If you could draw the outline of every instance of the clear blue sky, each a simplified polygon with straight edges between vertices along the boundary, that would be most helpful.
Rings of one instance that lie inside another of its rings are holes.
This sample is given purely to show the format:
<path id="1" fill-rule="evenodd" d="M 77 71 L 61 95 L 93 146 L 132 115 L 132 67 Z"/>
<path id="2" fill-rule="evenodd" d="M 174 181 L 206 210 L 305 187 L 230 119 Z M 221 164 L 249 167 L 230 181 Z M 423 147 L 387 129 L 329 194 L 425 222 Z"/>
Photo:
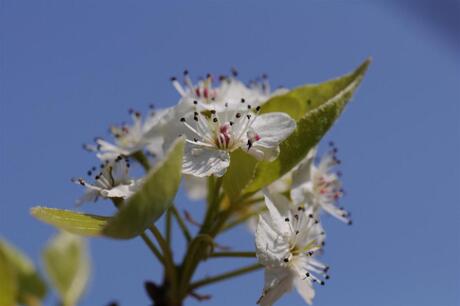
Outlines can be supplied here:
<path id="1" fill-rule="evenodd" d="M 460 11 L 458 1 L 407 1 L 399 5 L 391 1 L 188 1 L 181 2 L 124 1 L 2 1 L 0 14 L 1 48 L 0 92 L 1 172 L 0 234 L 38 260 L 42 246 L 55 230 L 29 217 L 28 208 L 38 204 L 69 209 L 83 190 L 69 182 L 71 177 L 81 175 L 97 160 L 81 149 L 81 144 L 92 140 L 94 136 L 106 136 L 108 124 L 129 120 L 127 110 L 131 107 L 145 111 L 151 102 L 159 106 L 172 105 L 179 98 L 167 79 L 187 67 L 196 76 L 209 72 L 224 73 L 233 65 L 239 68 L 242 78 L 247 80 L 261 73 L 268 73 L 273 84 L 291 87 L 309 82 L 318 82 L 348 72 L 371 54 L 374 61 L 362 86 L 338 123 L 326 138 L 339 144 L 347 193 L 344 203 L 352 212 L 355 223 L 351 228 L 327 218 L 328 241 L 324 261 L 331 265 L 332 278 L 326 286 L 318 288 L 314 305 L 387 306 L 452 306 L 460 304 L 460 239 L 459 235 L 460 199 L 460 106 Z M 138 238 L 128 242 L 93 239 L 90 243 L 95 268 L 90 287 L 81 304 L 85 306 L 103 305 L 114 299 L 125 305 L 146 305 L 148 301 L 142 287 L 143 279 L 160 279 L 159 267 Z M 243 278 L 206 288 L 201 292 L 214 294 L 213 300 L 200 305 L 254 305 L 264 284 L 261 272 Z M 242 228 L 221 240 L 237 249 L 248 250 L 253 247 L 252 237 Z M 210 262 L 201 272 L 210 274 L 243 264 L 236 260 Z M 186 207 L 199 217 L 201 205 L 178 198 L 180 209 Z M 281 301 L 278 305 L 302 305 L 300 298 L 294 293 Z M 86 206 L 87 211 L 107 213 L 112 210 L 103 203 Z M 198 305 L 194 300 L 187 300 L 187 305 Z M 55 305 L 51 296 L 47 304 Z"/>

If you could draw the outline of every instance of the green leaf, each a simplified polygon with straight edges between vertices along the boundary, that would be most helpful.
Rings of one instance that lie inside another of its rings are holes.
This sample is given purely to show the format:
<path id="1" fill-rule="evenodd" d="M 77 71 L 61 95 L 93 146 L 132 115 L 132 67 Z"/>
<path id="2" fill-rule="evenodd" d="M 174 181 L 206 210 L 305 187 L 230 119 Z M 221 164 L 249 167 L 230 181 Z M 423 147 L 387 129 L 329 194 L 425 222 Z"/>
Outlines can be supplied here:
<path id="1" fill-rule="evenodd" d="M 154 222 L 170 207 L 179 187 L 181 178 L 182 161 L 185 142 L 183 138 L 179 138 L 171 147 L 165 158 L 154 167 L 148 174 L 142 187 L 121 207 L 119 212 L 109 221 L 102 233 L 113 238 L 126 239 L 132 238 L 144 232 L 146 228 Z"/>
<path id="2" fill-rule="evenodd" d="M 43 207 L 35 207 L 31 209 L 31 214 L 38 219 L 59 229 L 72 233 L 84 236 L 99 236 L 110 217 L 100 216 L 75 212 L 74 211 Z"/>
<path id="3" fill-rule="evenodd" d="M 306 156 L 310 149 L 316 145 L 337 119 L 343 110 L 345 106 L 360 83 L 371 61 L 367 60 L 352 73 L 335 80 L 326 82 L 318 85 L 308 85 L 294 90 L 286 95 L 286 100 L 281 96 L 275 98 L 267 102 L 264 111 L 284 111 L 290 114 L 293 118 L 297 119 L 297 128 L 280 146 L 280 155 L 275 161 L 271 162 L 263 161 L 258 163 L 255 168 L 255 173 L 254 177 L 251 181 L 244 189 L 245 192 L 253 192 L 258 190 L 271 183 L 285 174 L 295 166 Z M 301 111 L 308 111 L 304 116 L 300 114 Z"/>
<path id="4" fill-rule="evenodd" d="M 308 84 L 294 89 L 283 95 L 273 97 L 264 104 L 261 109 L 261 113 L 278 112 L 284 112 L 290 115 L 293 119 L 297 121 L 304 117 L 306 113 L 317 108 L 345 91 L 353 91 L 357 86 L 363 77 L 370 63 L 370 59 L 368 59 L 355 70 L 348 74 L 332 80 L 317 84 Z"/>
<path id="5" fill-rule="evenodd" d="M 241 190 L 243 190 L 253 177 L 255 168 L 257 161 L 255 158 L 240 149 L 231 153 L 231 165 L 228 169 L 223 179 L 223 186 L 224 190 L 231 200 L 235 200 L 240 194 Z"/>
<path id="6" fill-rule="evenodd" d="M 12 282 L 16 279 L 16 283 L 7 283 L 6 287 L 11 287 L 8 289 L 1 289 L 4 290 L 15 290 L 8 293 L 10 294 L 16 290 L 15 300 L 16 298 L 17 303 L 24 304 L 34 301 L 39 301 L 43 299 L 46 294 L 46 286 L 44 282 L 37 272 L 32 262 L 26 256 L 3 240 L 0 240 L 0 261 L 3 261 L 0 265 L 0 270 L 5 269 L 5 275 L 1 277 L 8 278 Z M 11 298 L 6 296 L 7 299 Z"/>
<path id="7" fill-rule="evenodd" d="M 14 268 L 10 263 L 5 253 L 0 249 L 0 285 L 1 283 L 0 290 L 0 305 L 9 306 L 13 306 L 17 304 L 18 284 L 16 272 Z"/>
<path id="8" fill-rule="evenodd" d="M 60 232 L 49 242 L 43 252 L 43 259 L 45 270 L 50 280 L 57 292 L 63 306 L 71 306 L 75 305 L 85 290 L 89 277 L 90 271 L 90 267 L 86 244 L 84 240 L 80 237 L 66 232 Z"/>

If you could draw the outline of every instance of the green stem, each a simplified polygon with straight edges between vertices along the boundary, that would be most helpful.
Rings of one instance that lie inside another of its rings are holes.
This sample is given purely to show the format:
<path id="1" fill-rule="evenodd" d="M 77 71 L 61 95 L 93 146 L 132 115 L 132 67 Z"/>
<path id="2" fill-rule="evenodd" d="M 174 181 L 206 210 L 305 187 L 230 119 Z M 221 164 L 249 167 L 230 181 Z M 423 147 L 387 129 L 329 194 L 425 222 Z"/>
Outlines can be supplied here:
<path id="1" fill-rule="evenodd" d="M 201 228 L 200 233 L 207 233 L 210 228 L 212 224 L 211 224 L 214 220 L 215 216 L 219 209 L 219 196 L 221 185 L 222 187 L 223 179 L 224 178 L 220 177 L 214 180 L 216 181 L 209 184 L 209 190 L 210 194 L 208 198 L 208 206 L 207 210 L 206 215 Z M 214 179 L 212 176 L 208 179 L 212 180 Z"/>
<path id="2" fill-rule="evenodd" d="M 150 163 L 148 159 L 142 151 L 138 151 L 134 153 L 133 152 L 132 156 L 144 169 L 147 173 L 150 168 Z"/>
<path id="3" fill-rule="evenodd" d="M 165 237 L 166 241 L 168 244 L 169 246 L 171 243 L 172 231 L 171 227 L 172 219 L 172 214 L 171 209 L 169 209 L 166 211 L 165 224 Z"/>
<path id="4" fill-rule="evenodd" d="M 215 252 L 211 254 L 210 257 L 237 257 L 252 258 L 256 257 L 256 253 L 254 252 Z"/>
<path id="5" fill-rule="evenodd" d="M 143 233 L 140 235 L 141 237 L 152 252 L 162 264 L 164 264 L 164 260 L 162 255 L 155 245 L 145 233 Z"/>
<path id="6" fill-rule="evenodd" d="M 156 239 L 163 253 L 164 258 L 165 272 L 167 277 L 171 284 L 175 284 L 176 274 L 176 268 L 173 261 L 173 258 L 171 250 L 168 244 L 157 227 L 153 224 L 149 226 L 149 229 Z"/>
<path id="7" fill-rule="evenodd" d="M 251 272 L 255 271 L 263 267 L 258 263 L 248 266 L 221 274 L 212 277 L 208 277 L 198 281 L 191 283 L 189 287 L 189 291 L 192 291 L 200 287 L 214 283 L 234 277 Z"/>
<path id="8" fill-rule="evenodd" d="M 184 235 L 188 243 L 192 240 L 192 237 L 184 221 L 174 205 L 174 203 L 169 209 L 171 210 L 172 214 L 176 219 L 176 220 Z"/>

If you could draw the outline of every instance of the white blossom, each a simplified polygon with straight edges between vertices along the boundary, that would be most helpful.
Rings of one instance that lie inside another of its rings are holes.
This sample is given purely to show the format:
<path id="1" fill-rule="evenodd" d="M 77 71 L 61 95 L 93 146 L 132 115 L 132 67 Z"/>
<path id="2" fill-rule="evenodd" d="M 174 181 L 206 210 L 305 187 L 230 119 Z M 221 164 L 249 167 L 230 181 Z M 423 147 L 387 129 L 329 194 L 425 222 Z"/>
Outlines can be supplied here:
<path id="1" fill-rule="evenodd" d="M 265 268 L 265 283 L 262 295 L 258 303 L 264 306 L 272 305 L 284 294 L 290 291 L 295 287 L 305 301 L 311 305 L 314 296 L 313 281 L 324 285 L 324 280 L 330 277 L 326 274 L 329 268 L 314 258 L 315 254 L 320 250 L 323 232 L 318 229 L 319 221 L 302 206 L 295 206 L 285 197 L 279 194 L 269 194 L 265 192 L 265 202 L 269 213 L 260 215 L 256 233 L 256 253 L 259 261 Z"/>
<path id="2" fill-rule="evenodd" d="M 316 215 L 321 211 L 325 211 L 340 220 L 346 223 L 351 224 L 349 213 L 337 205 L 338 201 L 343 195 L 342 183 L 340 179 L 341 173 L 334 171 L 335 167 L 341 162 L 336 157 L 337 149 L 331 142 L 332 147 L 321 159 L 318 165 L 315 165 L 316 149 L 313 149 L 306 158 L 293 173 L 292 178 L 291 198 L 295 204 L 300 205 L 307 203 L 312 206 L 313 211 Z"/>
<path id="3" fill-rule="evenodd" d="M 151 111 L 147 117 L 143 120 L 141 113 L 136 111 L 130 110 L 133 122 L 132 125 L 123 124 L 119 126 L 115 125 L 110 127 L 110 131 L 115 141 L 113 144 L 101 138 L 95 138 L 96 145 L 84 145 L 87 150 L 96 152 L 99 159 L 104 160 L 112 160 L 121 155 L 128 156 L 132 154 L 145 149 L 151 154 L 157 156 L 162 156 L 163 152 L 163 137 L 161 131 L 161 127 L 165 122 L 165 116 L 168 110 Z"/>
<path id="4" fill-rule="evenodd" d="M 248 103 L 245 111 L 234 111 L 226 108 L 222 111 L 211 110 L 208 115 L 197 109 L 187 117 L 180 118 L 180 122 L 184 125 L 184 133 L 187 137 L 187 144 L 184 156 L 183 173 L 201 177 L 212 175 L 222 176 L 225 172 L 230 163 L 230 153 L 240 148 L 260 160 L 272 160 L 276 158 L 279 152 L 279 144 L 291 134 L 297 125 L 286 113 L 276 112 L 259 115 L 260 105 L 254 109 Z"/>
<path id="5" fill-rule="evenodd" d="M 139 188 L 141 181 L 137 180 L 131 179 L 128 173 L 130 165 L 126 157 L 118 156 L 115 160 L 111 161 L 108 160 L 103 163 L 99 172 L 94 177 L 94 183 L 90 183 L 82 178 L 74 178 L 71 180 L 75 183 L 86 187 L 85 193 L 81 198 L 77 200 L 77 206 L 87 202 L 96 202 L 100 197 L 105 198 L 120 198 L 125 199 L 130 197 Z M 90 176 L 99 169 L 94 168 L 87 173 Z"/>

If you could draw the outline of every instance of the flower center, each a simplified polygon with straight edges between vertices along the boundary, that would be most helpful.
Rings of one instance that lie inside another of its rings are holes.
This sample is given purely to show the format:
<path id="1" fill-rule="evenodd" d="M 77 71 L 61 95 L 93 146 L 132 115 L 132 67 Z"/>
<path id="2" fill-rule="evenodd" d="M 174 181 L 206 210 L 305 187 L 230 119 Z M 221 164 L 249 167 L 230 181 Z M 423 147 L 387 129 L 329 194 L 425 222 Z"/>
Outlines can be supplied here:
<path id="1" fill-rule="evenodd" d="M 193 126 L 183 117 L 179 120 L 194 134 L 193 141 L 187 139 L 188 142 L 198 146 L 223 150 L 231 152 L 246 144 L 248 150 L 252 147 L 255 142 L 260 140 L 262 137 L 251 128 L 257 115 L 251 111 L 251 106 L 248 105 L 248 112 L 237 112 L 225 110 L 218 113 L 214 110 L 210 110 L 211 116 L 209 117 L 197 111 L 194 112 L 193 119 L 195 123 Z M 254 111 L 258 112 L 261 107 L 257 107 Z M 194 102 L 195 106 L 198 104 Z M 227 103 L 225 106 L 228 107 Z"/>

